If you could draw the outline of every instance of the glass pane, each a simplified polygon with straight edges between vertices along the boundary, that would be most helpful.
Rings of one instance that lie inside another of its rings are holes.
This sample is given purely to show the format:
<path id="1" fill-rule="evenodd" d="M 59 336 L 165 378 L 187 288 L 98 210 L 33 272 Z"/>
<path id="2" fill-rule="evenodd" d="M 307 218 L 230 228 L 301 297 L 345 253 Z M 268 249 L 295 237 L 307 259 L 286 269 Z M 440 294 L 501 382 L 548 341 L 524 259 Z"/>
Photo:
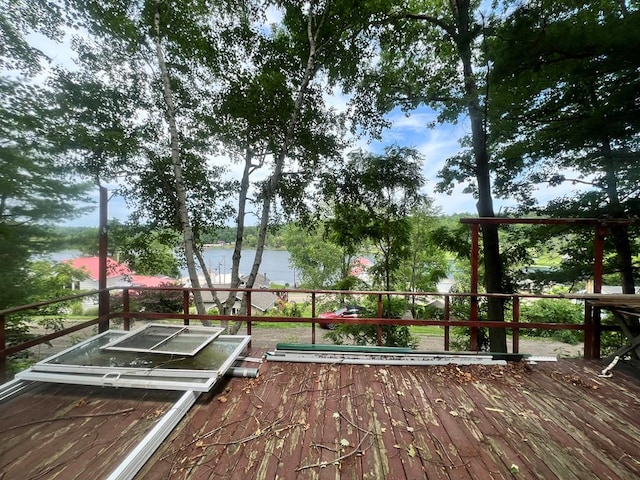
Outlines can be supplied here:
<path id="1" fill-rule="evenodd" d="M 154 348 L 154 352 L 190 352 L 195 350 L 197 351 L 201 345 L 208 343 L 211 336 L 212 335 L 201 333 L 185 331 L 175 335 L 160 345 Z"/>
<path id="2" fill-rule="evenodd" d="M 160 325 L 150 324 L 102 347 L 107 350 L 116 350 L 140 352 L 149 352 L 163 354 L 194 355 L 206 345 L 223 332 L 223 328 Z"/>
<path id="3" fill-rule="evenodd" d="M 25 380 L 106 386 L 157 389 L 209 391 L 220 376 L 224 374 L 242 352 L 250 340 L 250 336 L 228 335 L 220 335 L 208 344 L 194 356 L 176 355 L 161 355 L 147 352 L 113 351 L 100 348 L 126 336 L 126 332 L 116 331 L 108 331 L 79 344 L 34 365 L 29 369 L 16 375 Z"/>
<path id="4" fill-rule="evenodd" d="M 164 341 L 169 337 L 177 333 L 182 330 L 182 327 L 149 325 L 141 330 L 136 331 L 127 338 L 118 341 L 116 345 L 120 348 L 125 348 L 141 350 L 147 350 L 151 349 L 155 346 Z"/>
<path id="5" fill-rule="evenodd" d="M 220 336 L 215 339 L 193 357 L 188 357 L 180 355 L 167 357 L 145 352 L 114 351 L 100 348 L 122 337 L 124 333 L 110 331 L 73 348 L 38 363 L 37 365 L 58 365 L 107 367 L 111 368 L 116 367 L 150 369 L 218 370 L 246 337 L 242 336 Z"/>

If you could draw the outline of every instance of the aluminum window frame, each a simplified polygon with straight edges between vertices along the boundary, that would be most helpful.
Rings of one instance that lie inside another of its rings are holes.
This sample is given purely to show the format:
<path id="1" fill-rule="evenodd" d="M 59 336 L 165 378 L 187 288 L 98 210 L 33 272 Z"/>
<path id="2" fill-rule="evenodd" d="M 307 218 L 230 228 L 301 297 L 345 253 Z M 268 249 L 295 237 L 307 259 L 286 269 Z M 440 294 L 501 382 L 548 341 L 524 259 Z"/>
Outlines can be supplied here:
<path id="1" fill-rule="evenodd" d="M 21 380 L 109 387 L 135 388 L 208 392 L 233 364 L 244 350 L 251 339 L 249 335 L 217 335 L 214 341 L 228 342 L 232 341 L 235 345 L 217 369 L 195 369 L 148 367 L 81 365 L 75 365 L 68 363 L 55 363 L 59 358 L 75 351 L 79 351 L 93 342 L 98 343 L 104 336 L 121 337 L 128 333 L 116 330 L 109 330 L 90 338 L 35 364 L 25 371 L 16 374 L 16 378 Z M 113 351 L 116 356 L 119 351 Z"/>
<path id="2" fill-rule="evenodd" d="M 171 355 L 181 355 L 194 356 L 220 335 L 224 332 L 224 328 L 216 327 L 206 327 L 158 324 L 152 323 L 145 325 L 139 329 L 129 332 L 121 337 L 114 340 L 108 344 L 101 347 L 101 349 L 142 353 L 149 353 Z M 189 350 L 177 350 L 164 349 L 165 345 L 182 336 L 192 334 L 190 333 L 203 334 L 205 338 L 198 344 Z M 169 331 L 174 331 L 171 333 L 167 332 L 165 337 L 152 346 L 147 348 L 132 346 L 122 346 L 123 343 L 135 343 L 135 340 L 146 335 L 153 329 Z"/>

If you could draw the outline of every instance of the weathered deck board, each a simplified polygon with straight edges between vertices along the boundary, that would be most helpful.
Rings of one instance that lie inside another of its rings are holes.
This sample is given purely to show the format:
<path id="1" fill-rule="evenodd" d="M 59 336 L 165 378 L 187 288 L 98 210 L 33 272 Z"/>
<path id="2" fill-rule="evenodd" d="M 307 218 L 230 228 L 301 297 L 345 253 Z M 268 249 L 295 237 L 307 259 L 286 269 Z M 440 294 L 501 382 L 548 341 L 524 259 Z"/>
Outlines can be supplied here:
<path id="1" fill-rule="evenodd" d="M 640 381 L 616 368 L 612 379 L 597 378 L 603 364 L 576 359 L 535 365 L 441 367 L 305 364 L 267 362 L 261 365 L 258 379 L 236 378 L 221 381 L 214 391 L 201 397 L 136 478 L 140 480 L 157 479 L 384 479 L 388 480 L 407 479 L 603 479 L 640 478 Z M 42 385 L 0 405 L 0 479 L 64 479 L 105 478 L 181 393 L 55 385 Z"/>
<path id="2" fill-rule="evenodd" d="M 183 451 L 183 455 L 200 455 L 197 468 L 165 477 L 167 447 L 162 448 L 137 478 L 224 478 L 394 479 L 513 478 L 512 467 L 520 478 L 560 479 L 633 478 L 640 476 L 640 386 L 637 380 L 616 371 L 610 380 L 595 377 L 603 365 L 592 362 L 562 360 L 557 363 L 503 367 L 417 367 L 264 363 L 258 380 L 233 379 L 228 382 L 229 394 L 261 399 L 262 409 L 251 406 L 226 414 L 231 402 L 198 403 L 197 410 L 207 410 L 211 429 L 217 426 L 216 418 L 227 415 L 227 420 L 252 417 L 254 424 L 241 434 L 221 430 L 217 441 L 224 448 Z M 233 441 L 252 430 L 254 436 L 243 444 L 243 462 L 235 463 Z M 194 441 L 182 425 L 172 435 L 172 445 Z M 278 421 L 279 429 L 264 428 Z"/>

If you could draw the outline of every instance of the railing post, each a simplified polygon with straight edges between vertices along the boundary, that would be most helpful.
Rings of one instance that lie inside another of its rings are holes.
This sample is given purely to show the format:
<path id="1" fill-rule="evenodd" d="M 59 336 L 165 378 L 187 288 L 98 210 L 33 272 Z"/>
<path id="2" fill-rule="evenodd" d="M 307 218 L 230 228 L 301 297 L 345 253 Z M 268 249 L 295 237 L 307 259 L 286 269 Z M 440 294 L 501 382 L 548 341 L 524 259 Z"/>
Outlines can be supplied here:
<path id="1" fill-rule="evenodd" d="M 601 224 L 596 227 L 594 242 L 594 286 L 593 293 L 602 293 L 603 273 L 604 243 L 607 232 L 606 225 Z M 591 318 L 592 334 L 588 348 L 590 349 L 590 358 L 595 359 L 600 359 L 601 338 L 601 311 L 599 307 L 591 307 Z M 585 358 L 586 356 L 586 344 L 585 346 Z"/>
<path id="2" fill-rule="evenodd" d="M 593 358 L 593 349 L 592 351 L 594 333 L 593 322 L 593 307 L 585 300 L 585 319 L 584 342 L 584 358 L 589 360 Z"/>
<path id="3" fill-rule="evenodd" d="M 445 294 L 444 299 L 444 318 L 446 322 L 450 321 L 450 296 Z M 450 348 L 450 328 L 447 324 L 444 328 L 444 350 L 449 352 Z"/>
<path id="4" fill-rule="evenodd" d="M 5 314 L 0 314 L 0 350 L 4 350 L 6 347 L 6 330 L 5 332 L 6 324 Z M 4 353 L 0 357 L 0 383 L 5 383 L 7 377 L 6 372 L 6 357 Z"/>
<path id="5" fill-rule="evenodd" d="M 519 353 L 519 327 L 514 327 L 512 331 L 512 353 Z M 513 299 L 513 323 L 519 323 L 520 298 L 514 294 Z"/>
<path id="6" fill-rule="evenodd" d="M 314 320 L 316 316 L 316 296 L 315 292 L 311 292 L 311 316 Z M 311 343 L 314 344 L 316 343 L 316 325 L 315 321 L 313 322 L 312 323 L 312 336 Z"/>
<path id="7" fill-rule="evenodd" d="M 100 320 L 98 326 L 99 333 L 109 330 L 109 322 L 108 315 L 110 310 L 109 305 L 110 295 L 107 289 L 107 266 L 108 244 L 108 235 L 107 237 L 108 225 L 107 218 L 108 214 L 107 210 L 108 202 L 108 192 L 105 187 L 99 186 L 99 263 L 98 284 L 99 292 L 98 296 L 99 300 L 99 314 Z"/>
<path id="8" fill-rule="evenodd" d="M 130 294 L 128 288 L 123 288 L 123 327 L 125 331 L 129 331 L 131 327 L 131 323 L 130 300 Z"/>
<path id="9" fill-rule="evenodd" d="M 252 313 L 251 290 L 247 290 L 245 296 L 246 300 L 246 304 L 245 305 L 247 321 L 246 320 L 247 326 L 247 335 L 251 335 L 252 328 L 252 324 L 251 319 Z M 250 341 L 247 348 L 251 348 L 251 342 Z"/>
<path id="10" fill-rule="evenodd" d="M 378 294 L 378 301 L 377 310 L 378 308 L 377 314 L 379 319 L 382 318 L 383 314 L 383 309 L 382 294 Z M 378 322 L 377 327 L 377 345 L 380 346 L 382 345 L 382 327 Z"/>
<path id="11" fill-rule="evenodd" d="M 183 312 L 185 316 L 184 318 L 183 325 L 188 326 L 190 322 L 189 318 L 190 300 L 190 291 L 184 288 L 183 293 Z"/>
<path id="12" fill-rule="evenodd" d="M 479 263 L 479 224 L 475 223 L 471 226 L 472 234 L 471 270 L 471 312 L 470 310 L 471 321 L 478 322 L 478 289 L 479 275 L 478 271 Z M 471 327 L 470 332 L 470 351 L 479 351 L 478 340 L 478 327 Z"/>

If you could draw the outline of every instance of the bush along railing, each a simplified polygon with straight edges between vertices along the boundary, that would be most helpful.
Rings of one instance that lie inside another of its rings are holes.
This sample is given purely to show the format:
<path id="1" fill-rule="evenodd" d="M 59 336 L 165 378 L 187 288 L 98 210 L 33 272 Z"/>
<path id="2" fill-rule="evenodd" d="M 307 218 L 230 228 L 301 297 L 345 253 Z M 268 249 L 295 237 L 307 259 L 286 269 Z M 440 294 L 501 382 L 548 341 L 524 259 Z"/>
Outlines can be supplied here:
<path id="1" fill-rule="evenodd" d="M 600 353 L 593 345 L 599 345 L 601 330 L 611 330 L 611 327 L 601 327 L 587 307 L 580 322 L 575 319 L 575 308 L 581 307 L 571 307 L 574 312 L 574 318 L 568 322 L 550 322 L 543 316 L 533 317 L 536 321 L 522 322 L 523 299 L 527 308 L 532 308 L 538 302 L 580 302 L 579 296 L 573 295 L 571 300 L 556 295 L 512 294 L 480 294 L 458 293 L 361 291 L 306 290 L 289 290 L 284 293 L 289 297 L 302 294 L 310 300 L 310 311 L 307 317 L 300 317 L 299 308 L 296 315 L 253 316 L 250 307 L 245 313 L 237 315 L 206 314 L 199 315 L 191 311 L 193 289 L 178 287 L 114 287 L 101 291 L 94 291 L 34 304 L 26 305 L 0 311 L 0 376 L 5 372 L 7 359 L 32 347 L 92 326 L 97 325 L 100 332 L 107 330 L 112 323 L 122 322 L 122 329 L 129 330 L 133 319 L 145 320 L 178 319 L 188 326 L 191 321 L 210 322 L 245 322 L 247 334 L 251 335 L 253 322 L 306 322 L 310 324 L 312 344 L 316 342 L 316 327 L 319 321 L 317 308 L 328 303 L 327 299 L 332 299 L 334 303 L 348 299 L 356 301 L 368 298 L 371 306 L 369 317 L 331 319 L 332 324 L 370 326 L 375 330 L 375 343 L 382 345 L 385 337 L 384 326 L 435 326 L 444 327 L 443 343 L 444 351 L 451 348 L 450 328 L 467 327 L 473 335 L 477 336 L 480 328 L 503 328 L 512 330 L 512 352 L 518 354 L 521 331 L 550 332 L 576 332 L 584 336 L 585 358 L 598 358 Z M 100 312 L 108 313 L 36 338 L 32 336 L 23 341 L 15 341 L 11 338 L 12 317 L 16 315 L 37 316 L 39 309 L 53 305 L 77 300 L 89 296 L 96 296 L 101 299 L 107 299 L 109 305 L 101 307 Z M 472 304 L 482 304 L 490 296 L 501 297 L 512 305 L 512 317 L 511 321 L 499 321 L 488 319 L 475 321 L 467 320 L 466 313 Z M 416 305 L 416 300 L 432 302 L 436 299 L 440 301 L 437 315 L 431 310 L 432 318 L 384 318 L 391 316 L 384 308 L 389 298 L 404 298 L 407 305 Z M 230 293 L 246 297 L 245 305 L 252 305 L 252 294 L 269 292 L 282 295 L 282 290 L 220 289 L 199 288 L 212 294 L 224 292 L 225 297 Z M 478 337 L 469 339 L 471 345 L 479 345 Z"/>

